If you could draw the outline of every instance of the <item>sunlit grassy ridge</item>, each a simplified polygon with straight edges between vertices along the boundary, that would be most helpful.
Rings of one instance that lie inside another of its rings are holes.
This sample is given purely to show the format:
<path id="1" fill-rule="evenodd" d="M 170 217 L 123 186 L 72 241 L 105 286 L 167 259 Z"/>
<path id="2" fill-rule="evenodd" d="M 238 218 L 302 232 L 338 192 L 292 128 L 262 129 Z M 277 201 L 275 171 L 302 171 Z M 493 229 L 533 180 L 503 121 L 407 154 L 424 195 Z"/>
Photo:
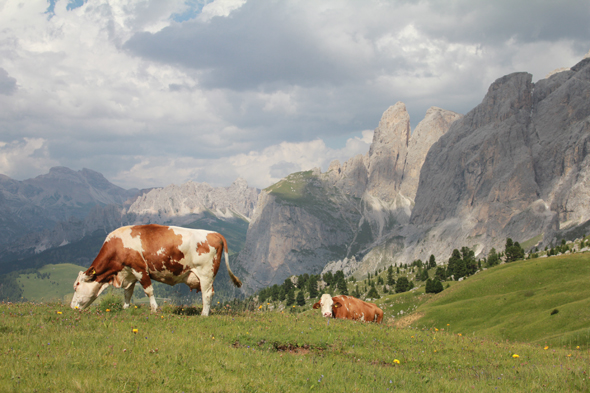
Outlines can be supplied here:
<path id="1" fill-rule="evenodd" d="M 22 286 L 24 299 L 35 299 L 36 301 L 43 302 L 64 300 L 64 298 L 73 293 L 73 284 L 79 271 L 86 270 L 80 266 L 72 264 L 66 264 L 52 265 L 50 264 L 38 269 L 39 274 L 44 275 L 49 275 L 42 278 L 35 273 L 25 274 L 21 274 L 17 280 L 18 284 Z"/>
<path id="2" fill-rule="evenodd" d="M 272 312 L 186 317 L 169 313 L 149 314 L 145 308 L 125 310 L 120 313 L 72 310 L 60 304 L 34 305 L 26 304 L 0 305 L 0 392 L 40 391 L 95 392 L 295 392 L 318 390 L 330 392 L 415 391 L 455 392 L 460 391 L 531 391 L 584 391 L 588 389 L 588 351 L 554 348 L 544 350 L 542 346 L 490 341 L 485 339 L 461 336 L 444 331 L 442 325 L 438 330 L 397 329 L 390 326 L 321 318 L 316 311 L 299 314 Z"/>
<path id="3" fill-rule="evenodd" d="M 439 294 L 417 309 L 425 315 L 419 321 L 419 326 L 433 326 L 446 321 L 452 324 L 454 331 L 503 339 L 574 346 L 580 345 L 587 348 L 590 344 L 590 288 L 588 281 L 590 274 L 590 253 L 578 253 L 567 255 L 521 261 L 501 265 L 477 274 Z"/>

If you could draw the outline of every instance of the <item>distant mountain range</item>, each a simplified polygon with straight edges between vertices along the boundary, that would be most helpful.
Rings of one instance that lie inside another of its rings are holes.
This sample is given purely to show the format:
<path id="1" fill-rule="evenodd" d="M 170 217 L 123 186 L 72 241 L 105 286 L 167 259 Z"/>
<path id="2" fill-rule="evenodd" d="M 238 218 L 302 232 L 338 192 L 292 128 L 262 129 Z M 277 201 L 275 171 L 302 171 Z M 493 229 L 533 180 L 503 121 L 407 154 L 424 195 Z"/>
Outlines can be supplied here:
<path id="1" fill-rule="evenodd" d="M 259 190 L 249 187 L 243 179 L 238 179 L 228 188 L 215 188 L 208 185 L 189 182 L 180 186 L 170 185 L 166 187 L 143 190 L 126 190 L 112 184 L 99 173 L 86 169 L 75 171 L 62 167 L 51 168 L 50 173 L 29 180 L 17 181 L 2 175 L 0 179 L 0 232 L 2 241 L 0 245 L 0 273 L 43 265 L 41 253 L 91 238 L 104 239 L 105 235 L 119 226 L 132 224 L 153 223 L 190 226 L 195 221 L 214 230 L 229 221 L 239 221 L 242 233 L 235 239 L 240 245 L 244 242 L 247 225 L 258 197 Z M 82 264 L 92 262 L 97 250 L 84 257 L 77 252 L 68 260 L 60 261 Z M 61 263 L 57 259 L 50 263 Z M 29 263 L 20 263 L 28 259 Z"/>
<path id="2" fill-rule="evenodd" d="M 342 165 L 335 161 L 325 174 L 317 170 L 291 175 L 262 192 L 248 231 L 247 240 L 238 260 L 250 274 L 243 282 L 252 291 L 281 281 L 289 275 L 341 269 L 358 277 L 395 263 L 409 263 L 416 259 L 427 260 L 432 253 L 438 262 L 446 262 L 454 248 L 469 247 L 481 258 L 493 247 L 501 250 L 508 236 L 527 247 L 554 243 L 563 236 L 575 237 L 590 227 L 590 59 L 585 59 L 573 67 L 534 83 L 529 73 L 514 73 L 498 79 L 490 87 L 482 103 L 464 116 L 433 107 L 410 136 L 409 117 L 402 103 L 397 103 L 385 112 L 374 134 L 373 142 L 367 155 L 353 158 Z"/>
<path id="3" fill-rule="evenodd" d="M 527 247 L 547 245 L 564 237 L 577 237 L 590 226 L 590 59 L 585 59 L 575 66 L 534 83 L 529 73 L 514 73 L 498 79 L 491 85 L 481 104 L 464 116 L 432 106 L 412 134 L 406 106 L 400 102 L 387 109 L 378 123 L 369 152 L 342 163 L 335 160 L 324 174 L 318 169 L 295 173 L 262 191 L 249 187 L 243 179 L 236 180 L 230 187 L 218 188 L 192 182 L 147 190 L 125 190 L 108 182 L 101 174 L 87 169 L 76 172 L 64 167 L 52 168 L 48 174 L 20 182 L 0 175 L 0 273 L 52 263 L 69 262 L 89 265 L 106 233 L 123 224 L 160 223 L 219 230 L 231 239 L 233 263 L 244 283 L 244 294 L 280 282 L 291 275 L 341 269 L 358 277 L 395 263 L 408 263 L 434 255 L 438 262 L 445 262 L 455 247 L 470 246 L 478 256 L 485 256 L 492 247 L 501 249 L 507 236 Z"/>

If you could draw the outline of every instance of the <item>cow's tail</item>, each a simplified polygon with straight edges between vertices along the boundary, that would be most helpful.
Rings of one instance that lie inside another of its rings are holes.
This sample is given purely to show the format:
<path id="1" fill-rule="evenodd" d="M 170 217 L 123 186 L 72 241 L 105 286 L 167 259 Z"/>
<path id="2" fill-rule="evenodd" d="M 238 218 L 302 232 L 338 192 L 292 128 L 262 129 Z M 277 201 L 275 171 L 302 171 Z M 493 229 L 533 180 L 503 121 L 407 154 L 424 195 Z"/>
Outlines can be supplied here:
<path id="1" fill-rule="evenodd" d="M 230 277 L 234 285 L 238 288 L 242 286 L 242 283 L 239 278 L 235 276 L 231 270 L 229 263 L 229 259 L 227 242 L 224 236 L 221 236 L 223 240 L 224 252 L 226 266 Z"/>

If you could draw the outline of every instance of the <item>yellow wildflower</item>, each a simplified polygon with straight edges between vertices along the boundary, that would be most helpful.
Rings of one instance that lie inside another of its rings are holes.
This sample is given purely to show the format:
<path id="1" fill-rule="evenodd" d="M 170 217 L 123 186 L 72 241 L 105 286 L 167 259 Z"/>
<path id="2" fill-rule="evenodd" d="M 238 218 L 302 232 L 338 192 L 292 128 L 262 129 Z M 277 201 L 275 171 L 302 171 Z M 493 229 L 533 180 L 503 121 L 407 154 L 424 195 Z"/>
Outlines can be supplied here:
<path id="1" fill-rule="evenodd" d="M 549 349 L 549 347 L 547 346 L 545 346 L 544 349 L 545 350 Z"/>
<path id="2" fill-rule="evenodd" d="M 394 359 L 393 363 L 394 362 L 396 364 L 400 364 L 400 361 L 398 359 Z"/>
<path id="3" fill-rule="evenodd" d="M 512 357 L 515 358 L 519 358 L 519 355 L 515 354 L 513 354 Z"/>
<path id="4" fill-rule="evenodd" d="M 135 334 L 139 333 L 138 332 L 138 330 L 139 329 L 136 328 L 132 329 L 132 332 Z"/>
<path id="5" fill-rule="evenodd" d="M 161 318 L 163 319 L 164 317 L 162 314 Z"/>
<path id="6" fill-rule="evenodd" d="M 436 327 L 435 330 L 435 331 L 439 331 Z"/>
<path id="7" fill-rule="evenodd" d="M 110 309 L 106 309 L 106 312 L 110 312 Z"/>
<path id="8" fill-rule="evenodd" d="M 459 332 L 458 336 L 462 336 L 461 332 L 460 334 Z"/>
<path id="9" fill-rule="evenodd" d="M 570 357 L 573 355 L 569 354 L 566 356 Z"/>
<path id="10" fill-rule="evenodd" d="M 580 346 L 577 346 L 576 349 L 580 349 Z"/>
<path id="11" fill-rule="evenodd" d="M 61 315 L 63 313 L 61 311 L 57 311 L 57 314 Z"/>

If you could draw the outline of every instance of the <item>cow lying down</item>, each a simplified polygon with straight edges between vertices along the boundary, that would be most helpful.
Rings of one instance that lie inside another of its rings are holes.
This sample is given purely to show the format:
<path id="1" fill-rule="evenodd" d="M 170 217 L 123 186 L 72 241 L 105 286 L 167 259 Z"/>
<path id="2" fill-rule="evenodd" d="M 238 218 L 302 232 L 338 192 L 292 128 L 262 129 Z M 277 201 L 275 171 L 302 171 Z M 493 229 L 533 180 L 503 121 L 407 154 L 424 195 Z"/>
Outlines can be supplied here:
<path id="1" fill-rule="evenodd" d="M 152 280 L 172 285 L 184 282 L 192 290 L 202 291 L 203 305 L 202 316 L 208 316 L 210 309 L 210 302 L 214 293 L 213 282 L 218 271 L 223 254 L 229 275 L 235 286 L 239 287 L 243 284 L 232 272 L 229 265 L 227 242 L 221 234 L 210 231 L 169 226 L 153 225 L 138 225 L 118 228 L 107 236 L 97 256 L 89 268 L 84 272 L 80 271 L 74 285 L 74 294 L 71 304 L 71 308 L 86 308 L 110 285 L 119 288 L 124 288 L 125 303 L 123 307 L 128 309 L 135 283 L 139 281 L 150 302 L 151 310 L 155 312 L 157 307 L 152 284 Z"/>
<path id="2" fill-rule="evenodd" d="M 314 310 L 315 309 L 321 308 L 321 312 L 324 317 L 330 317 L 342 319 L 348 319 L 374 322 L 381 323 L 383 318 L 383 311 L 373 303 L 369 303 L 353 297 L 341 295 L 333 297 L 328 294 L 323 294 L 318 302 L 313 305 Z"/>

